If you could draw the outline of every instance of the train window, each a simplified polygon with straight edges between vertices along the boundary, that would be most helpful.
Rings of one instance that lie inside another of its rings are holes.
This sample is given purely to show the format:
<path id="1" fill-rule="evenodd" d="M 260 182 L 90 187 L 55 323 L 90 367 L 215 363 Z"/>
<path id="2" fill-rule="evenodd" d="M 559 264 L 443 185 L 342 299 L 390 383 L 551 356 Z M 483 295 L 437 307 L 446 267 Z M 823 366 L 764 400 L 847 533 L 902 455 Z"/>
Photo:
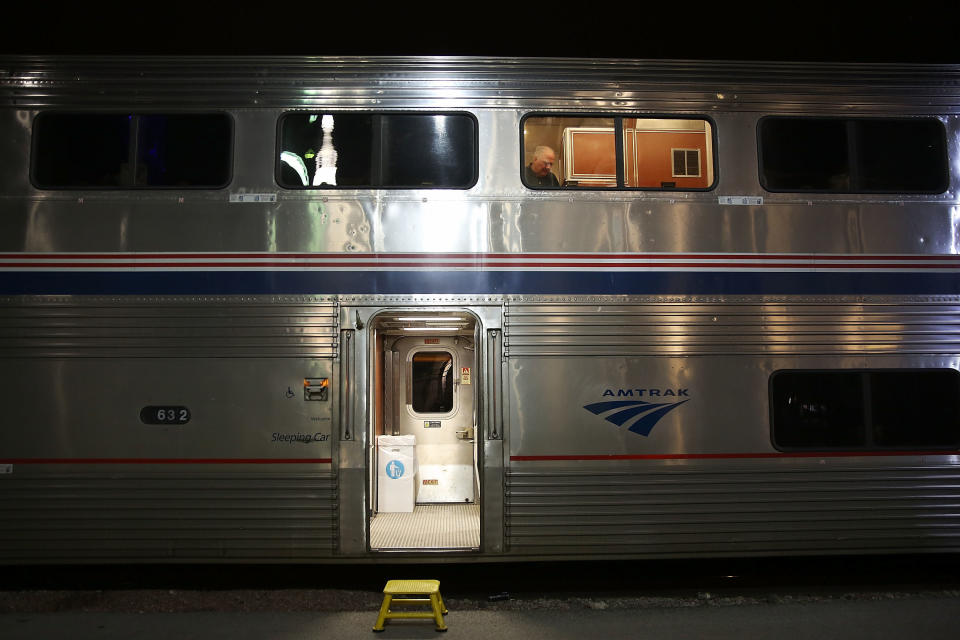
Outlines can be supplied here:
<path id="1" fill-rule="evenodd" d="M 711 124 L 703 118 L 645 118 L 623 117 L 532 115 L 525 118 L 522 123 L 523 183 L 529 188 L 597 188 L 703 190 L 711 188 L 714 182 L 713 137 Z"/>
<path id="2" fill-rule="evenodd" d="M 952 369 L 933 370 L 874 372 L 870 374 L 871 410 L 874 437 L 877 445 L 887 447 L 946 447 L 955 448 L 960 445 L 960 372 Z"/>
<path id="3" fill-rule="evenodd" d="M 453 408 L 453 364 L 452 355 L 448 352 L 423 352 L 415 353 L 412 359 L 412 408 L 415 413 L 449 413 Z"/>
<path id="4" fill-rule="evenodd" d="M 206 187 L 217 187 L 226 185 L 229 181 L 231 161 L 231 124 L 229 118 L 222 114 L 191 114 L 187 115 L 145 115 L 140 117 L 138 152 L 138 185 L 153 187 L 201 186 Z"/>
<path id="5" fill-rule="evenodd" d="M 942 193 L 948 188 L 948 177 L 945 129 L 939 120 L 932 118 L 902 119 L 859 119 L 768 117 L 761 120 L 759 126 L 760 180 L 764 188 L 770 191 L 813 191 L 843 193 Z"/>
<path id="6" fill-rule="evenodd" d="M 278 156 L 277 180 L 282 187 L 292 189 L 319 188 L 469 188 L 476 183 L 478 172 L 477 128 L 475 119 L 470 114 L 392 114 L 315 112 L 287 114 L 280 121 L 280 152 Z"/>
<path id="7" fill-rule="evenodd" d="M 71 187 L 120 187 L 126 179 L 124 173 L 129 164 L 130 131 L 129 116 L 121 114 L 76 114 L 40 113 L 35 121 L 33 139 L 33 178 L 36 185 L 42 188 Z"/>
<path id="8" fill-rule="evenodd" d="M 232 156 L 232 124 L 227 114 L 137 114 L 115 113 L 66 113 L 47 112 L 37 115 L 34 126 L 32 178 L 38 188 L 118 188 L 125 189 L 148 188 L 221 188 L 229 182 Z"/>
<path id="9" fill-rule="evenodd" d="M 885 448 L 908 449 L 960 448 L 960 372 L 952 369 L 917 369 L 913 370 L 778 371 L 771 377 L 770 392 L 772 437 L 775 447 L 785 450 L 826 449 L 881 450 Z"/>
<path id="10" fill-rule="evenodd" d="M 842 448 L 863 446 L 864 438 L 864 415 L 861 377 L 860 373 L 842 372 L 781 371 L 773 375 L 771 382 L 771 395 L 773 434 L 774 442 L 778 448 Z"/>

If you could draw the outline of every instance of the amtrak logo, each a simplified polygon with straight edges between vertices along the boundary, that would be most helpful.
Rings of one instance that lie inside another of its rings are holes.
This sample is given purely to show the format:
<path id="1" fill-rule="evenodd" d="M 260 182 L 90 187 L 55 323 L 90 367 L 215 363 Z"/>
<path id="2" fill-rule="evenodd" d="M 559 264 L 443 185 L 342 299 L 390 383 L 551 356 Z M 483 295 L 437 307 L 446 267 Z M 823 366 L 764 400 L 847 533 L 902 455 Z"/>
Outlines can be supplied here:
<path id="1" fill-rule="evenodd" d="M 388 477 L 392 479 L 400 479 L 404 474 L 405 469 L 402 462 L 398 460 L 391 460 L 386 465 L 385 470 Z"/>
<path id="2" fill-rule="evenodd" d="M 607 388 L 603 396 L 633 397 L 635 392 L 637 396 L 645 396 L 649 398 L 656 398 L 657 401 L 633 400 L 613 400 L 584 405 L 585 409 L 596 415 L 602 415 L 606 421 L 621 427 L 627 426 L 628 430 L 643 436 L 648 436 L 659 420 L 672 410 L 689 401 L 689 399 L 672 402 L 660 402 L 660 398 L 683 396 L 688 396 L 688 389 L 619 389 L 617 395 Z"/>

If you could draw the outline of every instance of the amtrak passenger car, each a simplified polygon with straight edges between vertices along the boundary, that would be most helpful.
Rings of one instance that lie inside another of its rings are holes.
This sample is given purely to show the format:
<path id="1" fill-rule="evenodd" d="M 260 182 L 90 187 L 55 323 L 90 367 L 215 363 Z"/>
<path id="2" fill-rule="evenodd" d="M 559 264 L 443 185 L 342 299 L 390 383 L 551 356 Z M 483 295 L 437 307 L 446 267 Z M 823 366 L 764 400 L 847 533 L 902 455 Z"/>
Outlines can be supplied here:
<path id="1" fill-rule="evenodd" d="M 0 67 L 0 562 L 301 562 L 701 556 L 956 551 L 960 545 L 960 67 L 443 58 L 96 58 L 2 57 Z"/>

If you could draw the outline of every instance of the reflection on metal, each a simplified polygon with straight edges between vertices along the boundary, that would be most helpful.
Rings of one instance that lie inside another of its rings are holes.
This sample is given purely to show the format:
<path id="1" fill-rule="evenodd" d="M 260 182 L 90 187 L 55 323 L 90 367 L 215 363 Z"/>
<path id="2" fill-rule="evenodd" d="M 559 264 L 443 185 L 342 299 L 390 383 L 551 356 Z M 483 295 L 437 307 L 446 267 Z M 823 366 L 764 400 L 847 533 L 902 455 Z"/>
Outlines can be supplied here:
<path id="1" fill-rule="evenodd" d="M 723 301 L 676 296 L 668 299 L 640 298 L 615 304 L 600 297 L 577 303 L 558 303 L 549 298 L 525 298 L 511 304 L 505 327 L 510 356 L 600 356 L 641 355 L 684 356 L 706 355 L 843 354 L 855 355 L 906 354 L 954 355 L 960 340 L 960 307 L 955 300 L 899 298 L 867 303 L 851 297 L 811 298 L 795 296 L 774 302 L 763 302 L 754 297 L 727 296 Z"/>
<path id="2" fill-rule="evenodd" d="M 960 544 L 957 511 L 936 500 L 945 487 L 960 483 L 960 472 L 948 465 L 919 468 L 891 463 L 881 470 L 854 464 L 827 467 L 792 469 L 774 465 L 754 465 L 750 470 L 728 465 L 660 465 L 608 470 L 601 474 L 585 470 L 509 470 L 506 475 L 506 536 L 511 553 L 521 555 L 580 553 L 628 554 L 646 557 L 728 553 L 732 554 L 783 553 L 790 551 L 821 552 L 827 549 L 888 551 L 894 549 L 909 550 L 943 544 L 955 550 Z"/>
<path id="3" fill-rule="evenodd" d="M 0 490 L 0 503 L 28 500 L 33 516 L 45 524 L 44 535 L 11 536 L 7 526 L 0 557 L 9 564 L 53 553 L 71 553 L 88 558 L 114 556 L 119 562 L 210 558 L 212 546 L 219 557 L 253 561 L 290 559 L 319 560 L 333 556 L 338 540 L 338 478 L 328 470 L 265 474 L 260 469 L 234 469 L 227 473 L 215 467 L 202 472 L 146 474 L 122 470 L 122 465 L 108 477 L 74 473 L 69 476 L 70 508 L 64 508 L 62 475 L 44 476 L 17 473 L 4 478 Z M 104 489 L 109 491 L 109 508 L 104 504 Z"/>
<path id="4" fill-rule="evenodd" d="M 0 298 L 0 343 L 4 343 L 3 356 L 18 358 L 274 358 L 312 358 L 335 359 L 338 355 L 336 304 L 328 298 L 304 296 L 225 296 L 214 298 L 199 296 L 160 296 L 126 297 L 74 296 L 66 307 L 61 296 Z"/>

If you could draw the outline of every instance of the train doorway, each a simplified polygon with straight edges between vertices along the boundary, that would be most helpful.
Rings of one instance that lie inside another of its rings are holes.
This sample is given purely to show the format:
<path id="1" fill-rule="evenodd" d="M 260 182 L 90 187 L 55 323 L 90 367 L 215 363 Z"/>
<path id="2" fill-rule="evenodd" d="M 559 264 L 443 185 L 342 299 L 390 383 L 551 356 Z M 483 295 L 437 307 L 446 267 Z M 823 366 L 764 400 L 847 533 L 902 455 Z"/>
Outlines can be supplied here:
<path id="1" fill-rule="evenodd" d="M 481 484 L 477 419 L 477 364 L 478 322 L 469 312 L 417 312 L 384 313 L 374 318 L 373 409 L 372 432 L 369 441 L 370 497 L 369 539 L 371 551 L 467 551 L 480 549 Z"/>

